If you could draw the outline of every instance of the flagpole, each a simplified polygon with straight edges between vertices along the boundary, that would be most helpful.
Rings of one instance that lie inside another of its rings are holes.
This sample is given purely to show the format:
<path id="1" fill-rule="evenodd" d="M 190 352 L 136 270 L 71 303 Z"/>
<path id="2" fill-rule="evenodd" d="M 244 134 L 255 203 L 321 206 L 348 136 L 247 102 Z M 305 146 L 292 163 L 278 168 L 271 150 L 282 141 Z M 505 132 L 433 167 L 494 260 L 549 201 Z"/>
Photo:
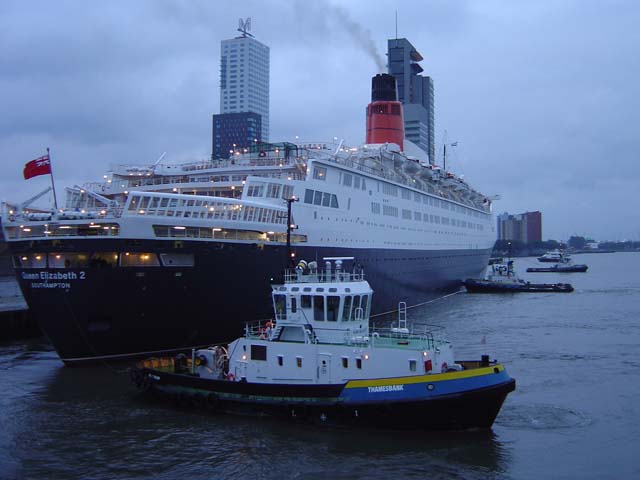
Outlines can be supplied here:
<path id="1" fill-rule="evenodd" d="M 57 200 L 54 181 L 52 164 L 49 147 L 47 147 L 47 156 L 49 160 L 50 173 L 53 192 L 54 200 L 54 204 L 56 212 L 57 214 L 58 208 Z"/>

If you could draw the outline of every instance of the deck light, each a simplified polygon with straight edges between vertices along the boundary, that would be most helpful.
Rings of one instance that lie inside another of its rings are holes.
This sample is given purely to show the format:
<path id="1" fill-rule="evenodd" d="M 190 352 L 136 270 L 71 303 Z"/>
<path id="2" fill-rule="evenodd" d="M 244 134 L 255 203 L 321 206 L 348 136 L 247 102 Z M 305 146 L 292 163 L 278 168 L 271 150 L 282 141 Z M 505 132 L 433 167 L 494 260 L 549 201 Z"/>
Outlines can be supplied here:
<path id="1" fill-rule="evenodd" d="M 26 232 L 31 232 L 31 229 L 29 228 L 23 228 L 23 231 Z"/>
<path id="2" fill-rule="evenodd" d="M 272 235 L 276 232 L 273 231 L 268 231 L 267 234 Z"/>
<path id="3" fill-rule="evenodd" d="M 220 228 L 213 228 L 213 230 L 212 228 L 213 232 L 219 232 L 223 230 Z"/>
<path id="4" fill-rule="evenodd" d="M 246 360 L 247 358 L 247 357 L 246 353 L 243 353 L 242 356 L 242 360 Z"/>
<path id="5" fill-rule="evenodd" d="M 28 257 L 24 256 L 22 257 L 21 258 L 22 261 L 27 261 L 28 259 Z"/>
<path id="6" fill-rule="evenodd" d="M 177 230 L 184 230 L 187 228 L 183 226 L 174 226 L 173 228 Z"/>
<path id="7" fill-rule="evenodd" d="M 369 355 L 365 353 L 363 357 L 365 359 L 363 360 L 367 360 L 369 359 Z"/>

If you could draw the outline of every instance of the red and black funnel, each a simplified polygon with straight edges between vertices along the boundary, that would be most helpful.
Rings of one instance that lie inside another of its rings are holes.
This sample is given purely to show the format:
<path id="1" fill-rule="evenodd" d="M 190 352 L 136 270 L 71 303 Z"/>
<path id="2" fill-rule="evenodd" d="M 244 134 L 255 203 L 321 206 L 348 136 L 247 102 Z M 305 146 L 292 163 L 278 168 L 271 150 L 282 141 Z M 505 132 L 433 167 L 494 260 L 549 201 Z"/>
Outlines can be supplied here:
<path id="1" fill-rule="evenodd" d="M 366 143 L 380 144 L 385 143 L 394 143 L 400 146 L 401 151 L 404 149 L 404 128 L 402 104 L 397 100 L 396 85 L 395 77 L 388 74 L 378 74 L 372 78 L 372 100 L 367 109 L 367 126 Z"/>

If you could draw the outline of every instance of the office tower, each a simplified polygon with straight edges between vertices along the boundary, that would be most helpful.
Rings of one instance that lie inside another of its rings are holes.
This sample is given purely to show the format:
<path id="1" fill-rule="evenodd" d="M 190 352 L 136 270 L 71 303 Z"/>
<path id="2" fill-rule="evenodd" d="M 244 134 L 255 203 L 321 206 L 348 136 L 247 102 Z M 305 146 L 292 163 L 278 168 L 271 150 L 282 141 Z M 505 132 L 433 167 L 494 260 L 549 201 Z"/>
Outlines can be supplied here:
<path id="1" fill-rule="evenodd" d="M 419 63 L 424 58 L 407 39 L 388 39 L 388 73 L 396 78 L 398 89 L 398 100 L 403 103 L 405 131 L 405 138 L 413 142 L 428 154 L 430 163 L 435 163 L 435 135 L 434 112 L 434 87 L 432 78 L 428 76 L 422 76 L 423 69 Z"/>
<path id="2" fill-rule="evenodd" d="M 268 142 L 269 138 L 269 48 L 255 39 L 250 33 L 250 18 L 244 22 L 241 18 L 239 28 L 240 36 L 221 41 L 220 84 L 220 114 L 213 115 L 212 158 L 227 158 L 232 148 L 245 148 L 257 142 Z"/>

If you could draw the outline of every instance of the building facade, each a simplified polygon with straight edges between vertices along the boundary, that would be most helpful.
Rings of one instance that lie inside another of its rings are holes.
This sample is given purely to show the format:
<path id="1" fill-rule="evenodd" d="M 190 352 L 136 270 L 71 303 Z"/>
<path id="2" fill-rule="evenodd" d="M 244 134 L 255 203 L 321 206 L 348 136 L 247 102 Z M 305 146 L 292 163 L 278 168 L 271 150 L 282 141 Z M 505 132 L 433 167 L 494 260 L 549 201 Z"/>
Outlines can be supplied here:
<path id="1" fill-rule="evenodd" d="M 435 163 L 435 136 L 434 85 L 431 77 L 419 75 L 424 71 L 419 63 L 424 58 L 407 39 L 388 39 L 388 73 L 396 78 L 398 93 L 398 100 L 403 103 L 405 131 L 405 138 L 413 142 L 428 154 L 430 163 Z"/>
<path id="2" fill-rule="evenodd" d="M 542 241 L 542 216 L 540 211 L 528 212 L 514 215 L 511 215 L 506 212 L 497 217 L 498 236 L 498 240 L 519 241 L 526 243 L 538 242 Z"/>
<path id="3" fill-rule="evenodd" d="M 223 158 L 228 158 L 235 149 L 240 149 L 248 147 L 256 142 L 260 142 L 262 126 L 262 116 L 253 112 L 243 112 L 239 113 L 226 113 L 213 115 L 213 122 L 212 129 L 213 135 L 212 158 L 216 159 Z"/>
<path id="4" fill-rule="evenodd" d="M 230 114 L 242 114 L 253 113 L 260 117 L 260 127 L 248 144 L 236 143 L 238 147 L 246 147 L 253 142 L 269 142 L 269 84 L 270 56 L 269 47 L 256 40 L 244 29 L 240 37 L 221 41 L 220 82 L 220 109 L 221 115 Z M 215 114 L 213 123 L 222 126 L 240 125 L 243 130 L 236 133 L 218 131 L 219 138 L 241 137 L 244 143 L 245 135 L 255 125 L 255 115 L 244 115 L 244 122 L 240 122 L 240 117 L 236 116 L 216 118 Z M 216 152 L 228 153 L 229 149 L 222 145 L 216 145 L 216 137 L 214 131 L 213 144 L 213 155 L 216 159 Z"/>

